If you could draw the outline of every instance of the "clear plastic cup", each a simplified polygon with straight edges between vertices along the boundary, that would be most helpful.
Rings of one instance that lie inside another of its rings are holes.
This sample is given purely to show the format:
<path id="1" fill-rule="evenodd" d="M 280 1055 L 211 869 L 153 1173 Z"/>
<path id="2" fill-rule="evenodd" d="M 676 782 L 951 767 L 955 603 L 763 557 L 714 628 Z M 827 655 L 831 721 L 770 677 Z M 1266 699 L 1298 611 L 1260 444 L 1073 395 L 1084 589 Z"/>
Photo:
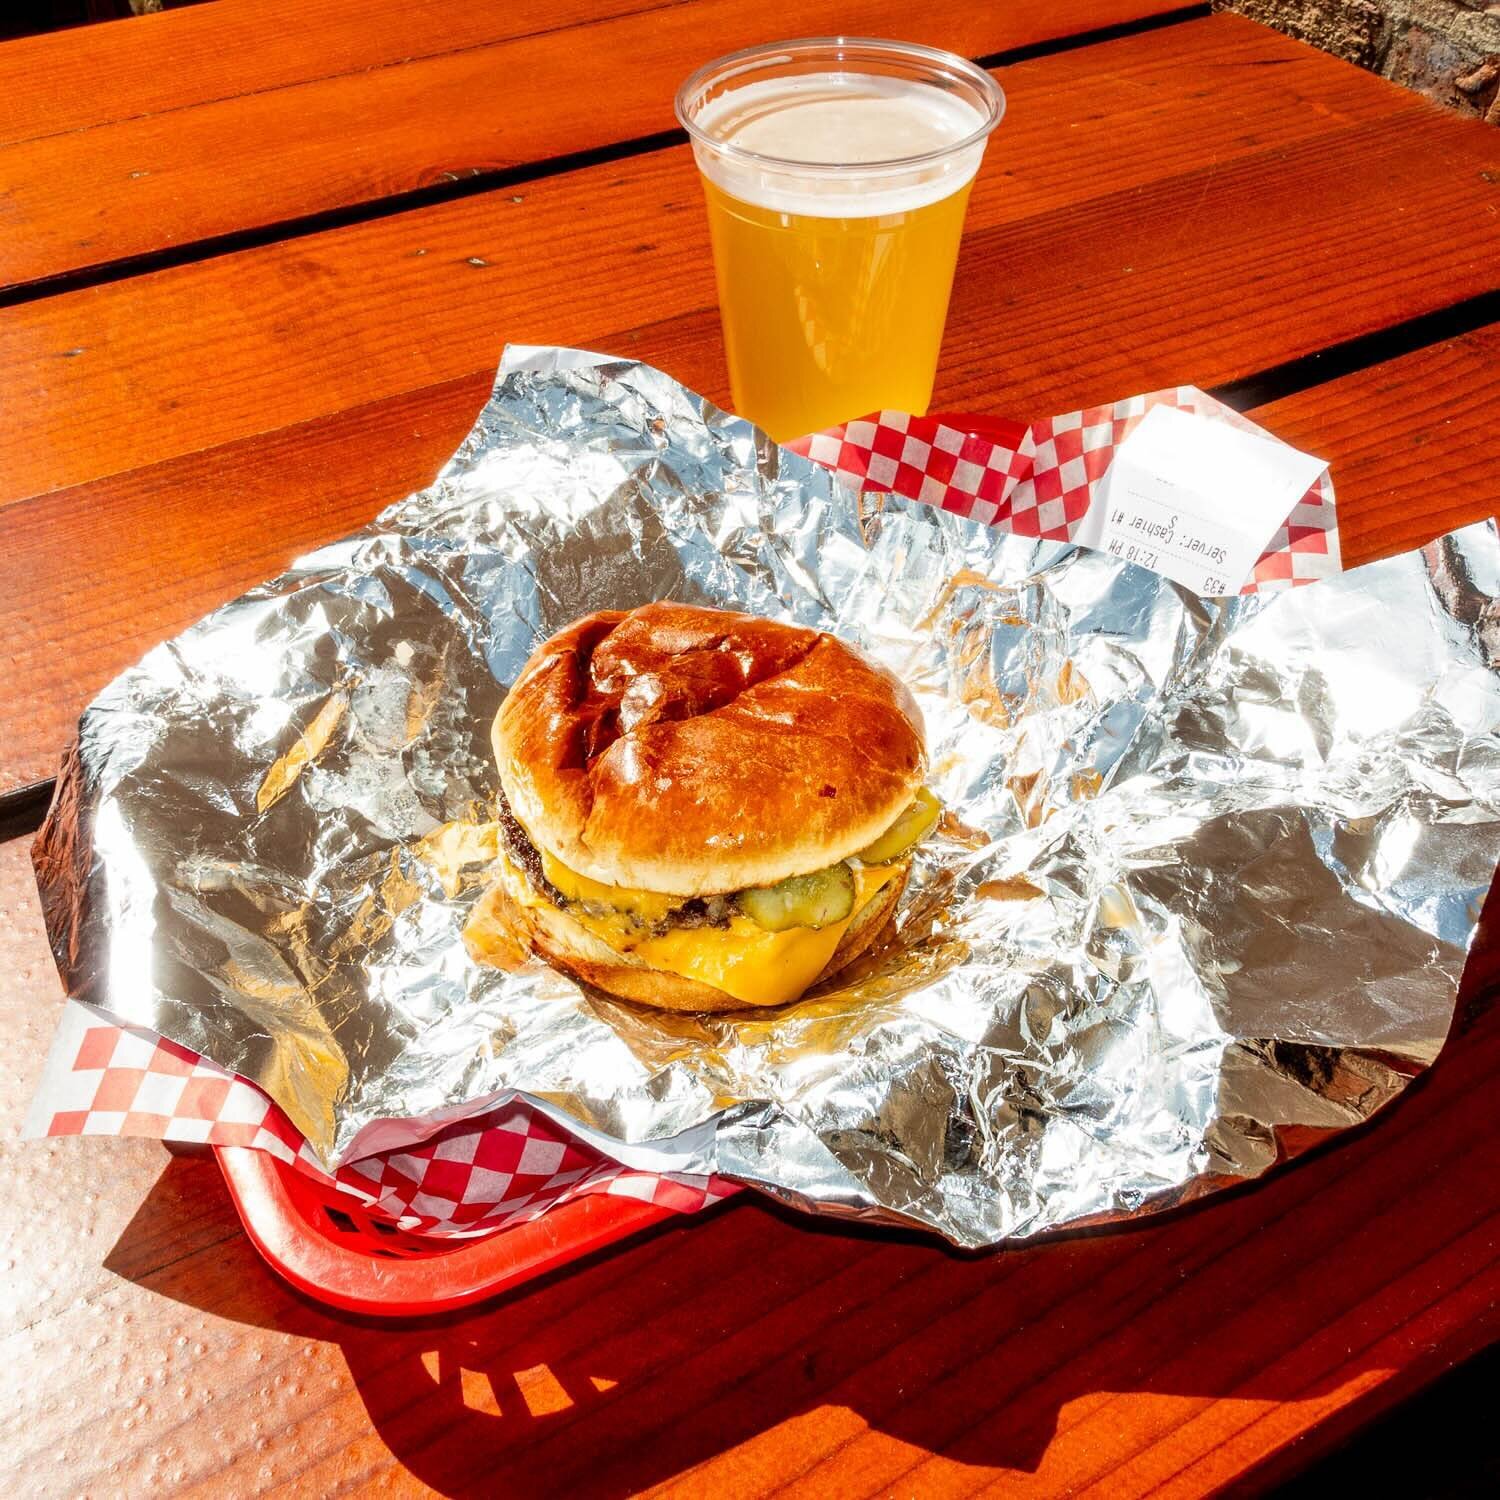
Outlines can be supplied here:
<path id="1" fill-rule="evenodd" d="M 782 441 L 879 409 L 924 412 L 930 401 L 969 191 L 990 134 L 1003 116 L 1004 94 L 988 74 L 961 57 L 934 48 L 861 38 L 811 38 L 747 49 L 718 59 L 695 72 L 676 94 L 676 113 L 691 138 L 707 205 L 734 408 Z"/>

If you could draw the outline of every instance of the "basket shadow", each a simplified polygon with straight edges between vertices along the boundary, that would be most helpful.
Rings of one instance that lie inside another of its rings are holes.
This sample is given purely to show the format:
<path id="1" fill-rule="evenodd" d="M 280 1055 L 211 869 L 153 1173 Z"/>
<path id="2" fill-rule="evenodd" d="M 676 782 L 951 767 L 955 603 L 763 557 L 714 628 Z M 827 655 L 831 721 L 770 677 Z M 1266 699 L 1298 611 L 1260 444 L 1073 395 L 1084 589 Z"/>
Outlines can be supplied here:
<path id="1" fill-rule="evenodd" d="M 480 1308 L 442 1318 L 384 1324 L 329 1312 L 277 1282 L 242 1236 L 209 1159 L 174 1159 L 105 1262 L 115 1272 L 224 1318 L 339 1345 L 371 1423 L 396 1459 L 422 1483 L 453 1497 L 499 1493 L 625 1495 L 677 1476 L 729 1450 L 767 1486 L 793 1479 L 801 1450 L 846 1464 L 907 1462 L 904 1476 L 881 1467 L 873 1486 L 921 1489 L 916 1467 L 933 1455 L 959 1464 L 1034 1473 L 1051 1452 L 1077 1455 L 1096 1431 L 1103 1452 L 1124 1418 L 1121 1400 L 1157 1395 L 1167 1428 L 1193 1403 L 1226 1396 L 1254 1404 L 1312 1401 L 1338 1391 L 1380 1387 L 1393 1355 L 1379 1342 L 1394 1318 L 1414 1318 L 1458 1271 L 1443 1257 L 1476 1236 L 1496 1207 L 1474 1191 L 1475 1170 L 1432 1171 L 1439 1149 L 1493 1149 L 1497 1132 L 1485 1094 L 1500 1066 L 1500 1010 L 1474 1005 L 1463 1036 L 1383 1117 L 1255 1184 L 1130 1226 L 970 1257 L 921 1238 L 809 1220 L 748 1196 L 720 1210 L 625 1243 Z M 218 1191 L 223 1211 L 194 1226 L 213 1274 L 161 1275 L 163 1243 L 171 1243 L 190 1173 L 196 1203 Z M 837 1489 L 837 1472 L 810 1468 L 811 1484 Z M 1370 1297 L 1405 1298 L 1373 1321 Z M 866 1429 L 909 1445 L 897 1460 Z M 1402 1366 L 1408 1389 L 1421 1361 Z"/>

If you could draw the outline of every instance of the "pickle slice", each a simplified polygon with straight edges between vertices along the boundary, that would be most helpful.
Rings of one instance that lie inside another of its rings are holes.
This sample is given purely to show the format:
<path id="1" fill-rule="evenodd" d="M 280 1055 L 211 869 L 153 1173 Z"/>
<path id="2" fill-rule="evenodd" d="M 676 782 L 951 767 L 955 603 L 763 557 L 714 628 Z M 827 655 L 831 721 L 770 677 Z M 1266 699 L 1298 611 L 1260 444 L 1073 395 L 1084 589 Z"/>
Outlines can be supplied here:
<path id="1" fill-rule="evenodd" d="M 876 840 L 859 852 L 858 858 L 866 864 L 881 864 L 894 860 L 927 834 L 935 825 L 941 812 L 941 804 L 932 792 L 924 787 L 890 827 Z"/>
<path id="2" fill-rule="evenodd" d="M 852 872 L 846 864 L 840 863 L 810 874 L 791 877 L 771 887 L 745 889 L 735 898 L 741 911 L 763 929 L 776 932 L 797 928 L 817 929 L 847 918 L 852 912 L 855 894 L 855 884 Z"/>

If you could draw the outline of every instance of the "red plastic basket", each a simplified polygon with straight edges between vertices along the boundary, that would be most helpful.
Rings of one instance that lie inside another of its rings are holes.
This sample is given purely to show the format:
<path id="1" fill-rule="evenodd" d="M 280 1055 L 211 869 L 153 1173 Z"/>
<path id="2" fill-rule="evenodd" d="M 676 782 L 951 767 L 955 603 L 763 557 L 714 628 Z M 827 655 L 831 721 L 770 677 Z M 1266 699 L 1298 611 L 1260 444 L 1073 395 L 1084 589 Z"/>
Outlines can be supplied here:
<path id="1" fill-rule="evenodd" d="M 248 1237 L 273 1269 L 302 1292 L 342 1310 L 383 1317 L 413 1317 L 449 1311 L 481 1301 L 671 1218 L 689 1222 L 698 1217 L 631 1198 L 599 1193 L 580 1197 L 522 1225 L 478 1238 L 458 1241 L 406 1232 L 364 1211 L 349 1196 L 323 1186 L 263 1151 L 240 1147 L 213 1148 Z"/>

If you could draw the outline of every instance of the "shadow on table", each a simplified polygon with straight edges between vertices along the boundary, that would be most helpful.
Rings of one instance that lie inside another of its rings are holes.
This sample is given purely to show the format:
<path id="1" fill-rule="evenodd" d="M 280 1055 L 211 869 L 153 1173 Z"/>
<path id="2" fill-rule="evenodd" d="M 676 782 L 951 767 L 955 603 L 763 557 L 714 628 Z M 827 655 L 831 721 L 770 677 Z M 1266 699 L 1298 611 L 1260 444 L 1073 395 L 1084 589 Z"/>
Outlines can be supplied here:
<path id="1" fill-rule="evenodd" d="M 623 1494 L 672 1478 L 734 1447 L 750 1488 L 790 1482 L 799 1459 L 842 1443 L 840 1480 L 858 1471 L 865 1426 L 907 1443 L 913 1468 L 932 1453 L 963 1463 L 1034 1472 L 1061 1430 L 1070 1456 L 1113 1451 L 1126 1415 L 1112 1393 L 1152 1393 L 1164 1399 L 1129 1418 L 1176 1426 L 1193 1399 L 1233 1395 L 1254 1404 L 1310 1400 L 1400 1364 L 1377 1340 L 1463 1276 L 1443 1259 L 1494 1211 L 1474 1189 L 1488 1167 L 1455 1159 L 1494 1129 L 1486 1095 L 1500 1061 L 1500 1015 L 1489 1009 L 1382 1120 L 1267 1181 L 1135 1226 L 970 1258 L 914 1236 L 844 1229 L 747 1198 L 613 1251 L 467 1315 L 390 1325 L 330 1314 L 276 1282 L 241 1235 L 228 1234 L 203 1252 L 219 1258 L 218 1274 L 174 1276 L 159 1254 L 186 1173 L 216 1173 L 211 1160 L 174 1159 L 109 1256 L 109 1269 L 225 1318 L 339 1344 L 374 1428 L 412 1475 L 444 1494 L 553 1493 Z M 922 1476 L 878 1466 L 859 1478 L 865 1489 L 922 1489 Z M 756 1444 L 756 1437 L 800 1417 L 806 1431 Z M 1453 1170 L 1433 1171 L 1436 1142 L 1452 1144 Z M 813 1469 L 809 1484 L 830 1493 L 835 1477 Z M 1213 1444 L 1214 1437 L 1183 1447 L 1181 1463 Z M 1264 1408 L 1237 1408 L 1246 1424 Z"/>

